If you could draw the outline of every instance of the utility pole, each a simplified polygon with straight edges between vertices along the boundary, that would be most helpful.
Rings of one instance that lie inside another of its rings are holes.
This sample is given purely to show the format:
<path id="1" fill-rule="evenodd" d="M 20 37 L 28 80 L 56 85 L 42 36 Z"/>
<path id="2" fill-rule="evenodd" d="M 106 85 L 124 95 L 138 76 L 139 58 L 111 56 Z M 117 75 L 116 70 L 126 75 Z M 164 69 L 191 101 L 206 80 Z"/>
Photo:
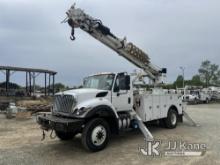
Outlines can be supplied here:
<path id="1" fill-rule="evenodd" d="M 185 87 L 185 83 L 184 82 L 185 81 L 184 78 L 185 80 L 184 75 L 185 67 L 181 66 L 180 67 L 181 71 L 182 70 L 183 81 L 183 89 Z"/>

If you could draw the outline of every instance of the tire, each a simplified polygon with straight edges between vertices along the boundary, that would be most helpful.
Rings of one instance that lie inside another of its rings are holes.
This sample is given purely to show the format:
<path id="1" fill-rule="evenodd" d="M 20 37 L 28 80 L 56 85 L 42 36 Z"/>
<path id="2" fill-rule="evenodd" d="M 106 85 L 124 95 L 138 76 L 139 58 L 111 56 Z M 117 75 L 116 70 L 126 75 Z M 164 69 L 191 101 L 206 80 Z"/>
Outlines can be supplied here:
<path id="1" fill-rule="evenodd" d="M 194 104 L 198 104 L 196 97 L 194 100 Z"/>
<path id="2" fill-rule="evenodd" d="M 109 140 L 110 132 L 109 126 L 107 122 L 104 119 L 100 118 L 96 118 L 91 120 L 85 125 L 85 126 L 82 133 L 82 143 L 85 148 L 90 151 L 95 152 L 99 151 L 103 149 L 107 146 Z"/>
<path id="3" fill-rule="evenodd" d="M 165 127 L 165 120 L 164 119 L 160 119 L 159 122 L 159 126 L 163 128 Z"/>
<path id="4" fill-rule="evenodd" d="M 71 132 L 67 132 L 55 131 L 56 135 L 60 140 L 65 141 L 73 139 L 74 137 L 77 133 Z"/>
<path id="5" fill-rule="evenodd" d="M 207 97 L 206 99 L 206 104 L 210 103 L 209 102 L 209 99 Z"/>
<path id="6" fill-rule="evenodd" d="M 171 108 L 168 112 L 167 118 L 164 119 L 164 121 L 166 128 L 172 129 L 176 127 L 177 125 L 178 118 L 178 114 L 177 114 L 176 110 L 172 109 Z"/>

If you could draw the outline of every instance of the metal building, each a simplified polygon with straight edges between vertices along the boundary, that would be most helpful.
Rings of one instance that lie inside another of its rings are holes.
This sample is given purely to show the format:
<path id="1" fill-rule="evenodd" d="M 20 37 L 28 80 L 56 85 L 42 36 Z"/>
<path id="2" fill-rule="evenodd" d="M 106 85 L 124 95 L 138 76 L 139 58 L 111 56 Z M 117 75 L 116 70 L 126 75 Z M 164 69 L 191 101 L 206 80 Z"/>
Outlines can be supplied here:
<path id="1" fill-rule="evenodd" d="M 8 97 L 10 88 L 9 90 L 10 77 L 16 72 L 25 72 L 26 74 L 26 95 L 29 96 L 30 96 L 34 95 L 35 91 L 35 81 L 38 75 L 39 76 L 40 74 L 44 74 L 44 92 L 45 96 L 50 95 L 54 95 L 54 92 L 55 76 L 57 73 L 57 72 L 49 70 L 42 69 L 28 68 L 17 67 L 7 66 L 0 66 L 0 70 L 5 76 L 5 95 Z"/>

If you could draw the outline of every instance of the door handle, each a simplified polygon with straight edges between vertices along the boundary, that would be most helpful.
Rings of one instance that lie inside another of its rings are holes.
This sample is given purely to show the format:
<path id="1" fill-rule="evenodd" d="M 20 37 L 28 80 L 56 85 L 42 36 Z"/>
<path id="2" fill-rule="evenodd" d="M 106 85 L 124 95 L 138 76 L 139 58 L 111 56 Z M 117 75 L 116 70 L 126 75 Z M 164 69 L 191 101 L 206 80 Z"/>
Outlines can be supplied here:
<path id="1" fill-rule="evenodd" d="M 132 103 L 131 102 L 131 98 L 129 96 L 128 98 L 128 104 Z"/>

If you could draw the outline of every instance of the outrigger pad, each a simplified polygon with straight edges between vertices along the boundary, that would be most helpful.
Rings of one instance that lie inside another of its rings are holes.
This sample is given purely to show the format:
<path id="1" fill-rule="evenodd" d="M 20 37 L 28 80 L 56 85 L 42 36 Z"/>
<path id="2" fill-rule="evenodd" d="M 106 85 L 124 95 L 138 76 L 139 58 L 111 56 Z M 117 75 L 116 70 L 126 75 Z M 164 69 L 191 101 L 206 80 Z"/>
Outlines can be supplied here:
<path id="1" fill-rule="evenodd" d="M 135 118 L 137 121 L 139 128 L 145 137 L 146 140 L 148 141 L 152 141 L 154 139 L 152 134 L 151 133 L 147 128 L 140 117 L 136 114 L 135 113 Z"/>
<path id="2" fill-rule="evenodd" d="M 198 125 L 185 111 L 184 112 L 183 110 L 183 115 L 187 120 L 191 122 L 193 126 L 197 127 L 201 125 Z"/>

